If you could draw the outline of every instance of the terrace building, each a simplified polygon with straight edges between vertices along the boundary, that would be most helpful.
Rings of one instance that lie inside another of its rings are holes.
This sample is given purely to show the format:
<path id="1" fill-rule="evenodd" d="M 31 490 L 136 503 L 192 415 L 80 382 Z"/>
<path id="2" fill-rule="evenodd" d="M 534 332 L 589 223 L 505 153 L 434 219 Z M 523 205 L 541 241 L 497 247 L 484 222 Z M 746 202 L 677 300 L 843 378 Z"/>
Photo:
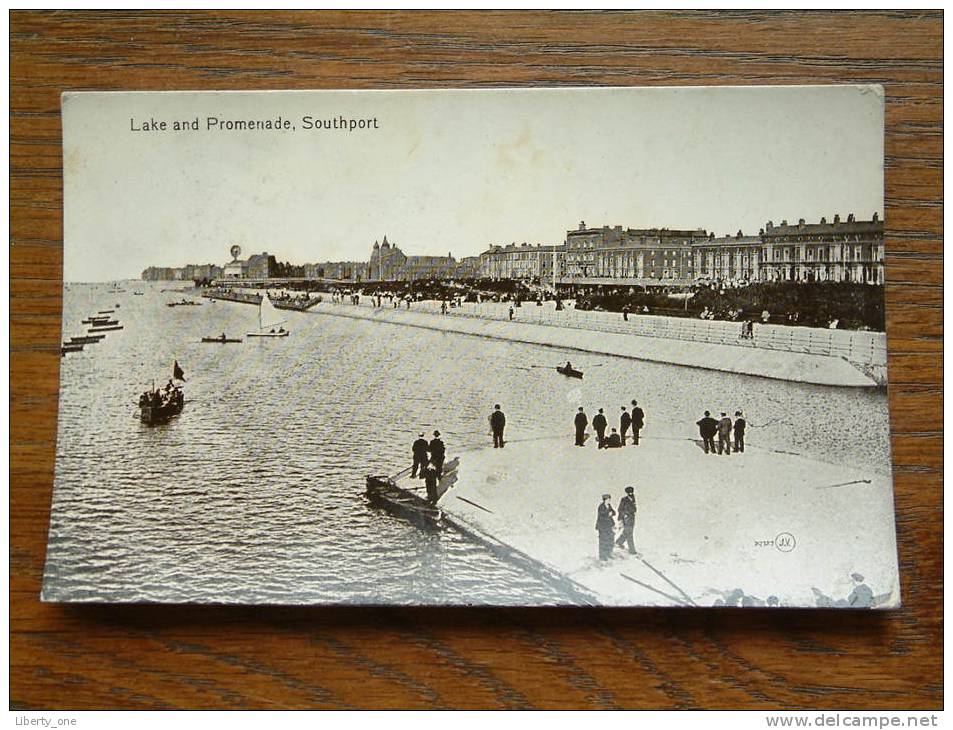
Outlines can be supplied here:
<path id="1" fill-rule="evenodd" d="M 514 280 L 547 282 L 551 281 L 555 264 L 557 277 L 565 276 L 565 245 L 530 245 L 526 243 L 519 245 L 512 243 L 506 246 L 496 245 L 481 253 L 479 258 L 480 262 L 479 274 L 480 278 L 499 280 Z"/>

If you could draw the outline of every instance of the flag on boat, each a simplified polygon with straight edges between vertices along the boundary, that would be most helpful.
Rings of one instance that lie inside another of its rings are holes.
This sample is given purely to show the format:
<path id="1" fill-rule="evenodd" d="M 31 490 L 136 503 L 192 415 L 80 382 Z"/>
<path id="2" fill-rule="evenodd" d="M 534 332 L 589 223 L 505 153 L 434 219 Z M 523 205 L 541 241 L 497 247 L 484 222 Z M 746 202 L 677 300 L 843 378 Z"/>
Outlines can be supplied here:
<path id="1" fill-rule="evenodd" d="M 176 360 L 174 363 L 173 376 L 174 379 L 179 380 L 185 382 L 184 372 L 183 371 Z"/>

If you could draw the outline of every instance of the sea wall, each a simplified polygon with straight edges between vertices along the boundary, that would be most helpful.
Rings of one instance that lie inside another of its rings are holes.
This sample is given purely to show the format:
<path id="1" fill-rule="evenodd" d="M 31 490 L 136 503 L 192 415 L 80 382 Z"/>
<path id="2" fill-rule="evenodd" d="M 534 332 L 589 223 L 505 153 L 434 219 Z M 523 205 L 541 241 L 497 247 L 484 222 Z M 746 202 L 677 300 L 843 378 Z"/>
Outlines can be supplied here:
<path id="1" fill-rule="evenodd" d="M 322 302 L 310 310 L 315 313 L 388 323 L 584 352 L 798 382 L 847 387 L 869 387 L 879 385 L 878 381 L 841 356 L 815 354 L 709 342 L 701 342 L 614 332 L 598 331 L 508 319 L 502 320 L 418 310 L 415 302 L 411 308 L 375 307 L 328 302 Z"/>

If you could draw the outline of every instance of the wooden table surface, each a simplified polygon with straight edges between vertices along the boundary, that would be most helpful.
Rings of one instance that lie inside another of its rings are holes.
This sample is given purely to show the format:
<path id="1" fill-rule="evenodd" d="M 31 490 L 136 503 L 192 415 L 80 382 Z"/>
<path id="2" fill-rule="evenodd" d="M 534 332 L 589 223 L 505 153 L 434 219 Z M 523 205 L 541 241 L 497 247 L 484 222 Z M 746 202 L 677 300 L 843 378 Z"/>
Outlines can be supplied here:
<path id="1" fill-rule="evenodd" d="M 942 706 L 942 24 L 941 12 L 544 13 L 266 12 L 181 13 L 11 12 L 11 704 L 14 709 L 169 708 L 938 708 Z M 302 608 L 43 605 L 38 600 L 50 506 L 56 429 L 62 265 L 60 93 L 65 90 L 424 88 L 512 86 L 790 84 L 882 83 L 886 91 L 886 247 L 891 426 L 904 607 L 892 613 L 768 610 L 702 610 Z"/>

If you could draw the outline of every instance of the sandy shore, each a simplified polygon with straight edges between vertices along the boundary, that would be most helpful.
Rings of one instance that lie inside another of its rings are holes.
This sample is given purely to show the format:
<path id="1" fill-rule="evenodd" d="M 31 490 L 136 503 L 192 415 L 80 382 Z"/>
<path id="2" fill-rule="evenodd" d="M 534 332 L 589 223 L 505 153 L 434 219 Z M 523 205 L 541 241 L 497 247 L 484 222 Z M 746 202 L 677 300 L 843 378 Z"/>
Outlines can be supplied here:
<path id="1" fill-rule="evenodd" d="M 439 501 L 444 513 L 468 530 L 514 548 L 576 583 L 599 604 L 680 606 L 749 605 L 813 606 L 850 604 L 867 591 L 852 592 L 862 582 L 876 598 L 873 607 L 899 606 L 893 502 L 890 475 L 821 462 L 804 456 L 751 447 L 743 454 L 727 456 L 705 455 L 697 441 L 669 438 L 643 438 L 641 446 L 599 451 L 591 439 L 584 448 L 572 446 L 572 435 L 521 439 L 519 433 L 508 433 L 508 446 L 447 454 L 460 459 L 452 488 Z M 635 486 L 638 509 L 635 532 L 636 556 L 616 547 L 612 561 L 598 561 L 596 512 L 602 493 L 611 493 L 614 509 L 628 486 Z M 399 485 L 417 485 L 404 478 Z"/>

